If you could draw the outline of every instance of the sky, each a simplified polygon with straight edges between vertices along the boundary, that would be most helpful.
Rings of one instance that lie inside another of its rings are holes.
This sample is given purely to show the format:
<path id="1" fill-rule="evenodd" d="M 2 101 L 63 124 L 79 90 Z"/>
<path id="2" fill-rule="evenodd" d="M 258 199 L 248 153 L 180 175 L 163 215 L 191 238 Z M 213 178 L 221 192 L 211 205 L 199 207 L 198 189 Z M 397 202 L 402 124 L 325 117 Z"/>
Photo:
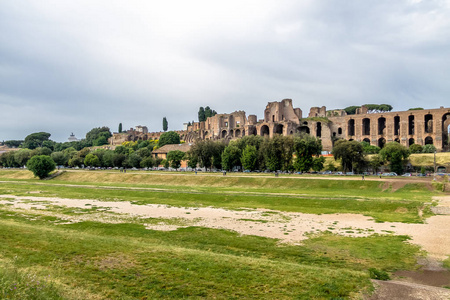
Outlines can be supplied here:
<path id="1" fill-rule="evenodd" d="M 208 106 L 220 113 L 230 113 L 241 109 L 262 119 L 266 103 L 288 98 L 307 115 L 312 106 L 325 106 L 330 110 L 354 105 L 388 103 L 397 111 L 416 107 L 433 108 L 450 107 L 450 0 L 345 0 L 240 0 L 215 1 L 199 0 L 181 1 L 175 0 L 155 1 L 133 0 L 0 0 L 0 140 L 19 140 L 34 132 L 50 132 L 52 141 L 65 142 L 72 132 L 80 139 L 92 128 L 107 126 L 115 133 L 120 122 L 125 130 L 142 124 L 152 131 L 162 131 L 162 117 L 168 118 L 169 130 L 180 130 L 186 122 L 196 120 L 199 106 Z"/>

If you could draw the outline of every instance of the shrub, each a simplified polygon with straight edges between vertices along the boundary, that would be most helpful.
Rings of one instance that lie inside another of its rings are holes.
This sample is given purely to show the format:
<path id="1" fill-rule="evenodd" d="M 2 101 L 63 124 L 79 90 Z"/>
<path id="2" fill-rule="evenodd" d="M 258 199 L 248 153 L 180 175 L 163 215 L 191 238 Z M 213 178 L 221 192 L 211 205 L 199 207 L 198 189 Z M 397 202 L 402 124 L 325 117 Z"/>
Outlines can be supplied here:
<path id="1" fill-rule="evenodd" d="M 431 144 L 426 144 L 428 145 L 423 146 L 422 153 L 434 153 L 436 151 L 436 147 L 435 146 Z"/>
<path id="2" fill-rule="evenodd" d="M 370 278 L 380 280 L 385 280 L 383 281 L 390 280 L 390 277 L 388 273 L 384 271 L 376 269 L 377 268 L 369 268 L 369 274 Z"/>
<path id="3" fill-rule="evenodd" d="M 34 176 L 36 176 L 42 179 L 48 176 L 50 172 L 54 170 L 56 166 L 56 164 L 50 156 L 43 155 L 39 155 L 37 156 L 33 156 L 27 163 L 27 168 L 31 171 L 33 172 Z"/>
<path id="4" fill-rule="evenodd" d="M 417 144 L 412 144 L 409 148 L 410 152 L 413 153 L 422 153 L 423 147 L 421 145 Z"/>

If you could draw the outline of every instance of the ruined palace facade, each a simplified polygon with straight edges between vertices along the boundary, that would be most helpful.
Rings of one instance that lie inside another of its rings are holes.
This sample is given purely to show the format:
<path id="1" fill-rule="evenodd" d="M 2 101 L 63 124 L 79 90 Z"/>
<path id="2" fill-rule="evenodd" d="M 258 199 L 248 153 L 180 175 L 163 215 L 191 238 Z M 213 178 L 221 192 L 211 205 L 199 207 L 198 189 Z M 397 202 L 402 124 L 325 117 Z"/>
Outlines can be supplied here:
<path id="1" fill-rule="evenodd" d="M 238 111 L 228 114 L 218 114 L 202 122 L 195 122 L 182 131 L 178 131 L 182 139 L 191 144 L 198 139 L 204 140 L 235 139 L 250 135 L 256 135 L 272 137 L 277 134 L 284 135 L 292 135 L 298 133 L 307 133 L 321 139 L 324 151 L 331 151 L 335 141 L 341 139 L 363 141 L 382 148 L 387 143 L 394 141 L 408 147 L 413 144 L 425 145 L 430 144 L 434 145 L 438 151 L 449 151 L 450 113 L 450 108 L 446 108 L 402 111 L 398 112 L 369 113 L 365 105 L 358 109 L 355 114 L 349 115 L 343 110 L 335 110 L 327 111 L 326 107 L 312 107 L 308 115 L 303 117 L 301 108 L 294 108 L 291 99 L 285 99 L 281 101 L 270 102 L 266 105 L 263 118 L 258 120 L 256 115 L 251 115 L 247 117 L 245 111 Z M 129 136 L 114 134 L 110 141 L 113 145 L 120 141 L 141 139 L 158 138 L 161 133 L 141 133 L 134 131 Z"/>

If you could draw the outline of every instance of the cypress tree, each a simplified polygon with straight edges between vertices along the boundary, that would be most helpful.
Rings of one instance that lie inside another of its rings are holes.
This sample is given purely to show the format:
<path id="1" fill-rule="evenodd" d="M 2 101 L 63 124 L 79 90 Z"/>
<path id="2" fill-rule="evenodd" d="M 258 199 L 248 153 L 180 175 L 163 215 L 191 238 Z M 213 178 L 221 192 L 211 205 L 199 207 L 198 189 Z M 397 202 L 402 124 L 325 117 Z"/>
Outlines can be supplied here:
<path id="1" fill-rule="evenodd" d="M 168 122 L 165 116 L 163 119 L 163 130 L 165 133 L 168 129 Z"/>

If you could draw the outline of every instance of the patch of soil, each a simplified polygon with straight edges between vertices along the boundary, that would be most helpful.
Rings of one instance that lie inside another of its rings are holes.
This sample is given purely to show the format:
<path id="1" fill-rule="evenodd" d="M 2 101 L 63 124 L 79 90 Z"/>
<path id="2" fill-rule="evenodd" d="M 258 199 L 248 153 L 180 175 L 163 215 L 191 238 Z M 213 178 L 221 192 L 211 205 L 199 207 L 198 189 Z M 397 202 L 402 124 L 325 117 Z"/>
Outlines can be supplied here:
<path id="1" fill-rule="evenodd" d="M 393 274 L 397 280 L 421 284 L 438 287 L 443 287 L 450 286 L 450 271 L 446 270 L 442 270 L 438 271 L 434 270 L 419 270 L 417 271 L 398 271 Z"/>
<path id="2" fill-rule="evenodd" d="M 376 287 L 376 291 L 373 295 L 369 297 L 365 297 L 364 299 L 369 300 L 446 300 L 450 299 L 450 290 L 445 289 L 441 288 L 405 282 L 395 281 L 383 281 L 373 280 L 374 284 Z"/>

